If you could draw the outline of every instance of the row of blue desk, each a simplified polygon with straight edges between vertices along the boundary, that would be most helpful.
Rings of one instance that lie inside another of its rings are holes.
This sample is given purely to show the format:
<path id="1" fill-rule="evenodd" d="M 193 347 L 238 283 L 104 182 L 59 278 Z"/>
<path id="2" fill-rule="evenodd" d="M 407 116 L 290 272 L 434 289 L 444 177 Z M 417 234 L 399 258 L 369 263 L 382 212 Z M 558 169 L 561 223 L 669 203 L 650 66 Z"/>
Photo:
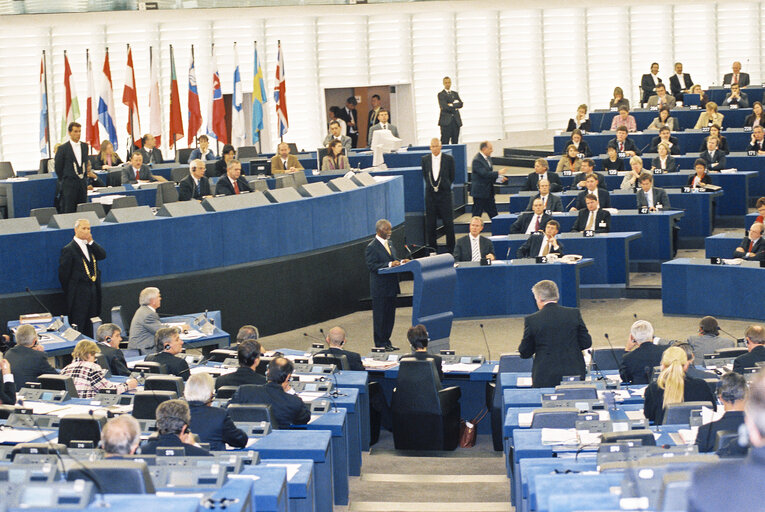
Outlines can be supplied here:
<path id="1" fill-rule="evenodd" d="M 743 127 L 746 117 L 752 113 L 752 108 L 745 108 L 731 109 L 718 102 L 718 111 L 724 115 L 723 128 L 739 128 Z M 694 109 L 686 107 L 678 107 L 670 110 L 670 115 L 678 120 L 680 130 L 692 129 L 705 109 Z M 618 115 L 617 111 L 601 109 L 595 109 L 589 115 L 591 126 L 591 132 L 601 132 L 610 129 L 614 117 Z M 629 112 L 635 119 L 638 130 L 645 130 L 658 115 L 658 111 L 644 108 L 635 108 Z"/>

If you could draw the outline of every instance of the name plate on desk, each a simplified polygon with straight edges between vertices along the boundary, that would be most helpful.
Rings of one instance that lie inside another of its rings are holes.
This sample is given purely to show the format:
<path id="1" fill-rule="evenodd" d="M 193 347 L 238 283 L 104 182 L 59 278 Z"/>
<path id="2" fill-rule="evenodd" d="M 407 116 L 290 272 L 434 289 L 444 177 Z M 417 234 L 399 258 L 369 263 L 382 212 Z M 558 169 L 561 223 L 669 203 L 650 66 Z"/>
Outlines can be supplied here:
<path id="1" fill-rule="evenodd" d="M 638 209 L 638 214 L 647 214 L 649 213 L 649 209 L 647 206 L 643 206 Z"/>
<path id="2" fill-rule="evenodd" d="M 692 110 L 698 110 L 700 109 L 700 105 L 689 105 L 689 109 Z"/>
<path id="3" fill-rule="evenodd" d="M 653 174 L 656 175 L 662 174 L 665 172 L 662 169 L 658 168 L 654 168 L 653 170 Z"/>
<path id="4" fill-rule="evenodd" d="M 610 107 L 609 111 L 612 112 L 617 112 L 618 110 L 618 108 L 616 107 Z"/>
<path id="5" fill-rule="evenodd" d="M 619 172 L 615 169 L 609 169 L 608 171 L 608 175 L 617 175 L 618 173 Z"/>
<path id="6" fill-rule="evenodd" d="M 704 126 L 706 127 L 702 127 L 701 130 L 702 132 L 706 133 L 710 132 L 710 127 L 708 126 Z"/>
<path id="7" fill-rule="evenodd" d="M 581 159 L 584 159 L 585 158 L 585 154 L 580 152 L 581 153 L 577 153 L 577 157 Z"/>
<path id="8" fill-rule="evenodd" d="M 626 153 L 624 152 L 618 152 L 617 156 L 620 158 L 626 158 Z"/>
<path id="9" fill-rule="evenodd" d="M 584 232 L 583 230 L 583 235 L 585 238 L 594 237 L 595 235 L 595 231 L 593 230 L 585 230 Z"/>
<path id="10" fill-rule="evenodd" d="M 730 104 L 729 107 L 729 109 L 737 109 L 739 108 L 738 104 Z"/>
<path id="11" fill-rule="evenodd" d="M 650 106 L 649 109 L 649 111 L 658 111 L 659 109 L 659 107 L 657 106 Z"/>
<path id="12" fill-rule="evenodd" d="M 752 150 L 748 150 L 747 152 L 747 156 L 756 156 L 756 151 Z"/>
<path id="13" fill-rule="evenodd" d="M 753 131 L 753 127 L 751 126 L 744 126 L 743 129 L 744 132 L 751 132 Z"/>
<path id="14" fill-rule="evenodd" d="M 548 209 L 544 210 L 544 212 L 547 216 L 548 215 L 552 216 L 552 210 Z"/>
<path id="15" fill-rule="evenodd" d="M 571 170 L 563 170 L 562 173 L 563 176 L 571 176 L 572 174 Z"/>
<path id="16" fill-rule="evenodd" d="M 710 264 L 715 265 L 722 265 L 724 264 L 723 259 L 724 258 L 716 257 L 711 257 L 710 260 Z"/>
<path id="17" fill-rule="evenodd" d="M 538 256 L 535 258 L 535 262 L 539 264 L 540 263 L 547 263 L 548 261 L 548 260 L 547 256 Z"/>

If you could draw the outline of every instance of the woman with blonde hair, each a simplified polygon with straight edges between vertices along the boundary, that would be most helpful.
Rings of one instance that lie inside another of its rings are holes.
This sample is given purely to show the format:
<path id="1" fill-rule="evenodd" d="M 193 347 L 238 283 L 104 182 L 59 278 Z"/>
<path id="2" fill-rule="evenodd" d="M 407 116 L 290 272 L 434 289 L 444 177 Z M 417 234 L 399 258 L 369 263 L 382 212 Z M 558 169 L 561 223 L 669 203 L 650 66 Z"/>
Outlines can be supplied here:
<path id="1" fill-rule="evenodd" d="M 664 351 L 661 361 L 661 371 L 656 381 L 651 383 L 645 390 L 644 400 L 644 416 L 656 425 L 661 425 L 664 419 L 665 411 L 668 405 L 679 403 L 697 401 L 708 401 L 716 411 L 716 400 L 708 384 L 703 380 L 690 377 L 685 374 L 689 364 L 685 351 L 678 347 L 669 347 Z"/>
<path id="2" fill-rule="evenodd" d="M 78 393 L 79 398 L 92 398 L 100 391 L 104 389 L 116 389 L 117 394 L 121 394 L 126 391 L 137 387 L 137 381 L 131 377 L 124 382 L 118 384 L 108 381 L 104 376 L 107 371 L 96 363 L 96 358 L 100 351 L 99 346 L 92 340 L 80 340 L 72 351 L 73 362 L 62 369 L 61 374 L 72 378 Z"/>

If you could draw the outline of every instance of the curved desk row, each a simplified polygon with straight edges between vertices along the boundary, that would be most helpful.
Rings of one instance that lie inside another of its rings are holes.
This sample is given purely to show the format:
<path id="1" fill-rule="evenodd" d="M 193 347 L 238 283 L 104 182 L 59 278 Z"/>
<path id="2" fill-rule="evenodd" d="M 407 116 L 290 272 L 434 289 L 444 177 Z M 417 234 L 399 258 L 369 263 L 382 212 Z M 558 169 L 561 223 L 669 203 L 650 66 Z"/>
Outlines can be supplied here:
<path id="1" fill-rule="evenodd" d="M 752 113 L 752 108 L 729 109 L 718 102 L 718 111 L 724 115 L 723 128 L 739 128 L 743 126 L 746 117 Z M 693 129 L 700 115 L 705 109 L 694 109 L 681 107 L 670 110 L 670 115 L 678 120 L 680 129 Z M 609 110 L 597 109 L 589 114 L 592 132 L 599 132 L 610 129 L 612 120 L 619 112 Z M 645 130 L 658 115 L 658 110 L 642 109 L 629 110 L 631 114 L 635 119 L 638 130 Z M 761 100 L 761 96 L 754 99 L 750 98 L 750 103 Z"/>

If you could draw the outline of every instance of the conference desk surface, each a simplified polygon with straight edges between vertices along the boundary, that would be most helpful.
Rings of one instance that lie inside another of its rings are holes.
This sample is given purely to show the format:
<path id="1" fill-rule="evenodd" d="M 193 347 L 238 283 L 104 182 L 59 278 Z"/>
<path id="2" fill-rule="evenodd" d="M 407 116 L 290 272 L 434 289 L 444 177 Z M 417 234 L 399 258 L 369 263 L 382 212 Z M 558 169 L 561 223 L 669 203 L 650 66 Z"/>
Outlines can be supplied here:
<path id="1" fill-rule="evenodd" d="M 255 510 L 277 511 L 302 512 L 310 512 L 314 508 L 313 497 L 314 492 L 313 483 L 313 462 L 309 460 L 297 461 L 277 461 L 269 460 L 256 465 L 245 466 L 239 475 L 258 478 L 253 484 L 252 492 L 254 500 Z M 281 481 L 282 489 L 278 492 L 274 492 Z M 264 488 L 272 492 L 262 493 Z"/>
<path id="2" fill-rule="evenodd" d="M 739 128 L 743 126 L 747 116 L 752 113 L 752 108 L 742 108 L 734 109 L 724 106 L 719 101 L 717 110 L 724 115 L 723 128 Z M 706 109 L 685 107 L 678 107 L 670 110 L 670 115 L 677 119 L 680 129 L 693 129 L 700 115 Z M 594 109 L 589 115 L 592 132 L 600 132 L 610 129 L 613 118 L 618 115 L 618 111 L 613 111 L 609 109 Z M 636 108 L 629 112 L 635 119 L 638 130 L 645 130 L 658 115 L 658 110 Z M 754 101 L 750 96 L 750 105 Z"/>
<path id="3" fill-rule="evenodd" d="M 611 215 L 611 232 L 641 232 L 643 236 L 630 244 L 630 261 L 645 261 L 668 260 L 672 258 L 672 232 L 675 222 L 683 216 L 685 212 L 672 210 L 670 211 L 652 212 L 648 214 L 621 211 Z M 518 218 L 518 214 L 501 214 L 491 219 L 491 231 L 493 235 L 507 235 L 513 222 Z M 577 213 L 564 213 L 553 216 L 561 225 L 560 232 L 570 232 L 577 218 Z M 695 194 L 685 194 L 690 196 Z"/>
<path id="4" fill-rule="evenodd" d="M 685 315 L 697 317 L 709 315 L 717 317 L 759 320 L 763 319 L 763 304 L 759 298 L 758 292 L 765 287 L 765 269 L 761 268 L 759 262 L 744 261 L 739 265 L 714 265 L 704 259 L 680 258 L 663 263 L 661 268 L 662 280 L 662 310 L 665 315 Z"/>
<path id="5" fill-rule="evenodd" d="M 563 244 L 565 254 L 576 254 L 593 259 L 594 264 L 583 267 L 580 272 L 580 285 L 616 285 L 627 286 L 629 282 L 629 268 L 630 242 L 641 237 L 642 232 L 614 232 L 598 234 L 592 237 L 585 237 L 580 233 L 561 233 L 555 237 Z M 506 235 L 490 237 L 498 257 L 512 256 L 517 255 L 517 251 L 531 235 L 521 234 Z"/>
<path id="6" fill-rule="evenodd" d="M 706 258 L 718 257 L 721 258 L 735 258 L 734 250 L 741 244 L 743 238 L 743 234 L 738 232 L 724 232 L 710 236 L 705 239 L 705 254 Z"/>

